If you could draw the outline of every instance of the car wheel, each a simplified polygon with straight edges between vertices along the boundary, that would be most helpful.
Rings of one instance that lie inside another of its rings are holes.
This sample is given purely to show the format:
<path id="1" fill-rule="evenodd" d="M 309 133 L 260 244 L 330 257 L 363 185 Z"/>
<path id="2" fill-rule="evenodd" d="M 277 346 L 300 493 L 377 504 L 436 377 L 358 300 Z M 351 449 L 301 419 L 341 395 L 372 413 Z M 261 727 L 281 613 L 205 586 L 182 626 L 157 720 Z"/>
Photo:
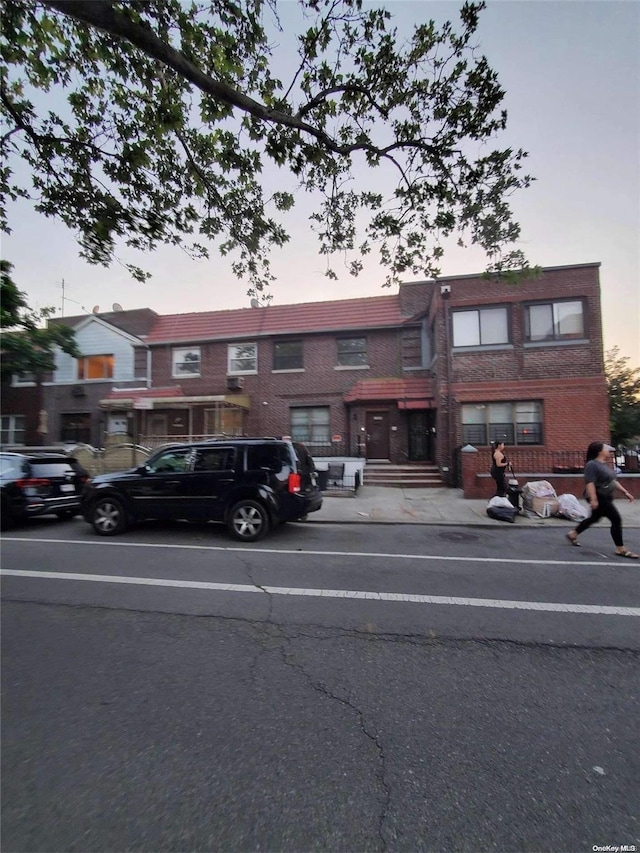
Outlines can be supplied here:
<path id="1" fill-rule="evenodd" d="M 97 500 L 93 505 L 91 516 L 91 522 L 94 529 L 98 534 L 105 536 L 115 535 L 124 531 L 127 525 L 124 509 L 120 501 L 115 498 L 109 497 L 104 497 Z"/>
<path id="2" fill-rule="evenodd" d="M 64 510 L 59 510 L 55 513 L 57 518 L 62 521 L 63 520 L 68 520 L 74 518 L 78 514 L 77 510 L 66 509 Z"/>
<path id="3" fill-rule="evenodd" d="M 267 511 L 263 505 L 256 501 L 246 499 L 238 502 L 231 508 L 227 521 L 227 526 L 230 534 L 239 541 L 250 542 L 258 540 L 268 532 L 269 526 L 269 517 Z"/>

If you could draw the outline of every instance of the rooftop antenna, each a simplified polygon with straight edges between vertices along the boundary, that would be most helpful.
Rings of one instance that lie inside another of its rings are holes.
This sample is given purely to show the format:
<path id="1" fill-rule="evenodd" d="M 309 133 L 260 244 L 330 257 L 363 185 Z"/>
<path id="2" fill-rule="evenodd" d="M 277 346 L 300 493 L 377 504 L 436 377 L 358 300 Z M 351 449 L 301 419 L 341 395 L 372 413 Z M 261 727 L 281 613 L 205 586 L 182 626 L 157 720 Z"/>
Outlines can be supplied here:
<path id="1" fill-rule="evenodd" d="M 86 307 L 79 302 L 70 298 L 65 296 L 65 282 L 63 278 L 61 281 L 61 289 L 62 293 L 61 302 L 61 316 L 64 317 L 65 303 L 70 302 L 79 306 L 84 311 L 88 313 Z"/>
<path id="2" fill-rule="evenodd" d="M 261 307 L 260 302 L 256 298 L 252 298 L 250 301 L 250 305 L 252 308 L 256 308 Z"/>
<path id="3" fill-rule="evenodd" d="M 124 310 L 121 304 L 117 302 L 114 302 L 112 306 L 112 310 L 115 312 L 120 312 Z"/>

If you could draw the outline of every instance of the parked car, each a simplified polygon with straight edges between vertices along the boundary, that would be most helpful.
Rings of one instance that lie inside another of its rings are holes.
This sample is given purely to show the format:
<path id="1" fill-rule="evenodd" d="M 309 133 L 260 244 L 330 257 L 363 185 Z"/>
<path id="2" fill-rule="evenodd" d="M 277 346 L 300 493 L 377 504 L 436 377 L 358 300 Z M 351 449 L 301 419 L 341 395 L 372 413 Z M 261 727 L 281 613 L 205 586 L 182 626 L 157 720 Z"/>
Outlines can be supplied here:
<path id="1" fill-rule="evenodd" d="M 161 448 L 142 465 L 124 472 L 100 475 L 89 481 L 83 492 L 82 513 L 98 534 L 106 536 L 122 533 L 133 522 L 144 519 L 156 519 L 224 522 L 233 538 L 246 542 L 256 541 L 279 523 L 302 519 L 309 513 L 319 510 L 323 502 L 313 459 L 304 445 L 280 439 L 234 439 L 170 445 Z"/>
<path id="2" fill-rule="evenodd" d="M 79 514 L 82 490 L 85 482 L 89 479 L 88 474 L 75 458 L 69 457 L 62 453 L 25 453 L 1 452 L 0 458 L 1 521 L 3 530 L 30 517 L 46 514 L 55 514 L 61 519 L 67 519 Z"/>

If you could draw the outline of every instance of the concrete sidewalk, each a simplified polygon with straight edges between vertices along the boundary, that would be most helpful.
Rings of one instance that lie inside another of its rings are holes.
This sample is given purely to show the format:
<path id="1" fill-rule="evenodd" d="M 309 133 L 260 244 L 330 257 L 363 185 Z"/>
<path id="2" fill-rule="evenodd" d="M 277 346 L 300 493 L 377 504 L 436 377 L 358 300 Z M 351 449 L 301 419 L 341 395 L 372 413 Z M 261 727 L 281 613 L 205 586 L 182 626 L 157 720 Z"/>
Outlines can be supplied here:
<path id="1" fill-rule="evenodd" d="M 309 522 L 416 524 L 514 527 L 519 526 L 569 528 L 574 527 L 575 523 L 561 517 L 542 518 L 535 516 L 518 515 L 513 525 L 489 518 L 486 513 L 487 500 L 465 500 L 461 489 L 406 489 L 363 485 L 354 496 L 334 496 L 325 492 L 322 509 L 309 515 Z M 624 529 L 640 528 L 640 499 L 631 502 L 623 498 L 615 501 L 622 517 Z M 608 526 L 608 521 L 604 518 L 599 524 Z"/>

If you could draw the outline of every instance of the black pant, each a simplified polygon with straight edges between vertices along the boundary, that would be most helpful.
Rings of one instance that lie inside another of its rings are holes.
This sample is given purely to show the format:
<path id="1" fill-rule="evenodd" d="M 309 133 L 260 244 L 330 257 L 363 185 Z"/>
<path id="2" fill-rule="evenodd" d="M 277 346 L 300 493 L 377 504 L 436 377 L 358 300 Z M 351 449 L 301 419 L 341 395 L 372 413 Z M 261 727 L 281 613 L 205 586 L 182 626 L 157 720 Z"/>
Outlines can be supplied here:
<path id="1" fill-rule="evenodd" d="M 611 522 L 611 536 L 616 546 L 623 547 L 622 524 L 621 517 L 611 497 L 602 497 L 598 494 L 598 507 L 592 510 L 590 516 L 581 522 L 576 528 L 576 534 L 580 534 L 603 517 L 608 518 Z"/>
<path id="2" fill-rule="evenodd" d="M 496 496 L 505 496 L 507 491 L 506 480 L 506 468 L 492 468 L 491 475 L 496 483 Z"/>

